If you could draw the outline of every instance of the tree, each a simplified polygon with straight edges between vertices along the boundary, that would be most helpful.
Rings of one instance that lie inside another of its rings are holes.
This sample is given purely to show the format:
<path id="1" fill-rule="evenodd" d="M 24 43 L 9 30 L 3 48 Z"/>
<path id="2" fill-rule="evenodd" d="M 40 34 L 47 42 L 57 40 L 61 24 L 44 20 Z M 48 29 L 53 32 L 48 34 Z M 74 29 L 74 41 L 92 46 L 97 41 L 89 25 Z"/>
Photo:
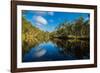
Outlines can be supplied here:
<path id="1" fill-rule="evenodd" d="M 83 25 L 84 21 L 83 17 L 81 17 L 75 21 L 72 27 L 72 29 L 75 34 L 76 38 L 78 37 L 76 36 L 81 36 L 81 33 L 80 32 Z"/>

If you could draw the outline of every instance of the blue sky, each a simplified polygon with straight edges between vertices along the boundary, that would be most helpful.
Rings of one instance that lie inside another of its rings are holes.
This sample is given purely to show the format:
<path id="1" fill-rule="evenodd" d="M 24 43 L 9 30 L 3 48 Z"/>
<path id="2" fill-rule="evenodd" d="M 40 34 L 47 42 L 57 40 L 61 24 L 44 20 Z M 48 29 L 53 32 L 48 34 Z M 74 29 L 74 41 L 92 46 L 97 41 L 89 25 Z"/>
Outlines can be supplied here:
<path id="1" fill-rule="evenodd" d="M 57 26 L 61 23 L 65 21 L 65 20 L 70 22 L 75 20 L 79 18 L 81 15 L 84 19 L 85 20 L 89 19 L 89 15 L 88 17 L 89 13 L 81 13 L 67 12 L 60 12 L 46 11 L 39 11 L 27 10 L 23 10 L 22 12 L 22 16 L 23 16 L 29 21 L 33 24 L 32 25 L 44 31 L 46 31 L 50 32 L 54 31 Z"/>

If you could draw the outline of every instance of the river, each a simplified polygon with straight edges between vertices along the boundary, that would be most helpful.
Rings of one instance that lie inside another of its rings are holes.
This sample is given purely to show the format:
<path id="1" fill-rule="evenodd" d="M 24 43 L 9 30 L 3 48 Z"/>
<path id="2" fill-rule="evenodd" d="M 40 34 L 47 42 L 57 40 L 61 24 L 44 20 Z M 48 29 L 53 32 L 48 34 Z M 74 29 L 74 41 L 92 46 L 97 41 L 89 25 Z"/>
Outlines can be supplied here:
<path id="1" fill-rule="evenodd" d="M 89 59 L 90 57 L 90 50 L 89 41 L 87 40 L 62 40 L 56 39 L 54 40 L 44 41 L 36 45 L 28 50 L 28 52 L 24 53 L 24 55 L 22 57 L 22 62 L 35 62 L 50 61 L 54 61 L 69 60 L 78 60 Z"/>

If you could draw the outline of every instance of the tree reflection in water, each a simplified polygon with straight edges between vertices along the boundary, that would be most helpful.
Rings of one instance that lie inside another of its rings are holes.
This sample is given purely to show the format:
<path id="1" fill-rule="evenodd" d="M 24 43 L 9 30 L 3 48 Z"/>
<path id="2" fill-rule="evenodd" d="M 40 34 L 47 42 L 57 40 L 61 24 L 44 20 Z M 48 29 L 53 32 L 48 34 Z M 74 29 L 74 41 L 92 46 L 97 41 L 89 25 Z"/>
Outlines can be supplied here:
<path id="1" fill-rule="evenodd" d="M 90 51 L 89 47 L 90 49 L 89 44 L 89 40 L 82 40 L 74 39 L 70 39 L 64 40 L 66 39 L 62 40 L 64 39 L 53 38 L 55 39 L 51 39 L 47 41 L 41 41 L 41 42 L 37 44 L 32 44 L 34 45 L 30 47 L 32 48 L 28 48 L 27 51 L 23 50 L 24 51 L 23 56 L 23 62 L 28 62 L 43 61 L 52 61 L 67 60 L 76 60 L 89 59 L 90 57 L 90 53 L 89 49 Z"/>
<path id="2" fill-rule="evenodd" d="M 89 46 L 89 40 L 81 40 L 73 39 L 75 40 L 69 39 L 71 40 L 63 40 L 55 39 L 51 40 L 54 41 L 52 42 L 56 44 L 56 47 L 60 48 L 58 50 L 60 54 L 64 55 L 68 55 L 73 56 L 78 59 L 89 59 L 90 55 Z"/>

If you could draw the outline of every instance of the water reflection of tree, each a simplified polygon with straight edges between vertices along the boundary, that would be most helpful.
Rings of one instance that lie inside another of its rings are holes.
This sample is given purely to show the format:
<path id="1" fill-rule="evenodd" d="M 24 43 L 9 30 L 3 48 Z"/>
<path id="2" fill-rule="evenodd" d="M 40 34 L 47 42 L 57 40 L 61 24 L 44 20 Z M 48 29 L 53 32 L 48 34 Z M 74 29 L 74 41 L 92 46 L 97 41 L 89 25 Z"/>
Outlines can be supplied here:
<path id="1" fill-rule="evenodd" d="M 21 49 L 23 49 L 22 54 L 23 55 L 29 52 L 32 48 L 32 47 L 36 47 L 37 46 L 41 43 L 43 43 L 43 41 L 40 41 L 36 42 L 30 45 L 28 42 L 23 42 L 23 45 L 21 46 L 26 47 Z M 26 48 L 26 49 L 25 50 L 25 48 Z"/>
<path id="2" fill-rule="evenodd" d="M 41 39 L 43 40 L 39 40 L 38 42 L 31 42 L 31 45 L 29 42 L 25 42 L 25 40 L 22 45 L 22 55 L 25 55 L 27 53 L 33 48 L 37 46 L 41 43 L 45 43 L 44 42 L 46 43 L 51 40 L 47 39 Z"/>
<path id="3" fill-rule="evenodd" d="M 77 40 L 65 40 L 53 39 L 52 41 L 56 44 L 59 49 L 58 50 L 60 54 L 64 55 L 68 55 L 74 57 L 76 59 L 88 59 L 89 57 L 89 53 L 90 55 L 89 50 L 89 41 Z"/>

